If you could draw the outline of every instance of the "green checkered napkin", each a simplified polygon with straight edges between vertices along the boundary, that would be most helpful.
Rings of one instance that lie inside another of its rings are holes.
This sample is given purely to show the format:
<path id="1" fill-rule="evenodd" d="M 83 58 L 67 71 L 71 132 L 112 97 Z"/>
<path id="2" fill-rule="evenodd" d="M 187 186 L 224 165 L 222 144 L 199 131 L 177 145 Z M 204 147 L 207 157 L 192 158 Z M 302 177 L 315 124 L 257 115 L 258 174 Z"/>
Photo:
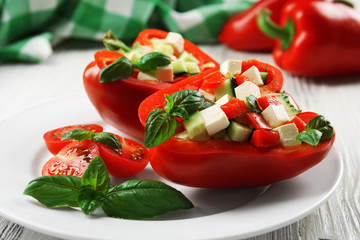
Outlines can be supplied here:
<path id="1" fill-rule="evenodd" d="M 196 43 L 208 43 L 215 42 L 223 24 L 233 15 L 248 8 L 254 0 L 0 0 L 0 60 L 7 61 L 18 61 L 41 62 L 52 54 L 52 45 L 64 39 L 71 38 L 76 38 L 100 41 L 103 35 L 111 28 L 115 36 L 124 41 L 132 41 L 142 29 L 155 28 L 181 33 L 187 39 Z"/>

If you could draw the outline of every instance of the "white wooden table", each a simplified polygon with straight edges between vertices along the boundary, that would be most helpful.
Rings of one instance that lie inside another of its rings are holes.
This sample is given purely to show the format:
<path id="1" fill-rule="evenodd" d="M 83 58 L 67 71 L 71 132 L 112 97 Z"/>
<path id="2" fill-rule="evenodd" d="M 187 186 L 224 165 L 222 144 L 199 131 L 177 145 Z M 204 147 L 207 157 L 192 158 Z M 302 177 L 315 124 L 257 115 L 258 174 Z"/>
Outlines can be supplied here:
<path id="1" fill-rule="evenodd" d="M 345 172 L 340 185 L 332 196 L 316 210 L 303 219 L 283 228 L 251 239 L 344 239 L 360 239 L 360 118 L 360 76 L 345 77 L 319 80 L 300 78 L 284 72 L 284 89 L 291 93 L 303 109 L 316 111 L 323 114 L 331 121 L 337 132 L 336 146 L 344 160 Z M 8 63 L 0 65 L 0 119 L 42 102 L 74 95 L 84 92 L 82 81 L 82 74 L 85 67 L 93 57 L 94 52 L 103 46 L 99 43 L 76 41 L 68 41 L 56 48 L 54 53 L 48 60 L 40 64 Z M 30 230 L 0 217 L 0 240 L 40 240 L 53 240 L 58 238 Z M 270 54 L 262 53 L 255 54 L 232 51 L 220 45 L 200 46 L 205 51 L 220 62 L 230 58 L 235 59 L 244 59 L 257 58 L 262 61 L 274 64 Z"/>

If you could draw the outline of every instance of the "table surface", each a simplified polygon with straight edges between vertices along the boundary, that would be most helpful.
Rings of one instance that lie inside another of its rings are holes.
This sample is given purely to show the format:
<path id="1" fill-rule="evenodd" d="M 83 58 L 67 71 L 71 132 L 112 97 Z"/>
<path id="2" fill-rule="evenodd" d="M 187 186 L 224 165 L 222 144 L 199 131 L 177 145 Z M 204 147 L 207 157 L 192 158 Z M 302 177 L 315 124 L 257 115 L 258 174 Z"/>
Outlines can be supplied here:
<path id="1" fill-rule="evenodd" d="M 251 238 L 254 239 L 360 239 L 360 186 L 360 167 L 358 163 L 360 156 L 360 123 L 360 106 L 358 101 L 360 90 L 360 76 L 343 77 L 323 80 L 297 77 L 284 71 L 284 89 L 291 93 L 301 107 L 306 110 L 311 110 L 321 113 L 330 119 L 337 132 L 336 146 L 344 160 L 344 174 L 340 185 L 330 199 L 309 215 L 303 219 L 290 225 L 269 233 Z M 6 63 L 0 64 L 0 119 L 46 101 L 52 100 L 84 93 L 82 81 L 82 73 L 88 62 L 92 59 L 95 51 L 103 47 L 100 43 L 72 40 L 63 43 L 56 47 L 53 55 L 42 64 Z M 0 239 L 4 240 L 23 239 L 33 240 L 37 239 L 48 240 L 53 240 L 58 238 L 30 230 L 0 217 Z M 256 58 L 262 61 L 274 64 L 272 57 L 267 53 L 248 53 L 230 50 L 221 45 L 202 45 L 201 48 L 219 62 L 223 62 L 227 59 L 245 59 Z"/>

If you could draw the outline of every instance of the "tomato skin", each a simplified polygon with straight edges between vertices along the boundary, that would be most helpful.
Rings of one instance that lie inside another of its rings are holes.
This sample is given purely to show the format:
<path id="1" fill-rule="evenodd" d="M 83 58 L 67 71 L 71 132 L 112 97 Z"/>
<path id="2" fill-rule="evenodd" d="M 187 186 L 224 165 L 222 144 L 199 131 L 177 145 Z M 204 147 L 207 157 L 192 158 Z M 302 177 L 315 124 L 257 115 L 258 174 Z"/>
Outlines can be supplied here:
<path id="1" fill-rule="evenodd" d="M 279 143 L 279 134 L 276 132 L 259 129 L 261 130 L 255 130 L 252 135 L 251 140 L 250 139 L 251 144 L 257 147 L 274 147 L 278 145 Z"/>
<path id="2" fill-rule="evenodd" d="M 84 129 L 89 130 L 95 132 L 101 132 L 103 131 L 103 127 L 99 125 L 95 124 L 81 124 L 77 125 L 72 125 L 59 128 L 46 132 L 43 136 L 43 138 L 48 149 L 53 155 L 56 155 L 63 148 L 70 143 L 74 141 L 70 139 L 61 141 L 61 138 L 64 134 L 72 130 L 77 129 Z"/>
<path id="3" fill-rule="evenodd" d="M 95 62 L 91 62 L 86 68 L 83 75 L 83 81 L 86 92 L 90 100 L 97 110 L 104 121 L 108 123 L 122 132 L 139 140 L 143 140 L 144 134 L 144 128 L 139 121 L 138 116 L 138 108 L 142 100 L 161 89 L 171 86 L 173 84 L 157 81 L 149 81 L 137 80 L 136 78 L 132 77 L 108 83 L 99 83 L 99 77 L 100 69 Z M 134 43 L 139 43 L 143 45 L 151 45 L 150 39 L 155 37 L 163 40 L 167 36 L 167 32 L 161 30 L 151 29 L 147 29 L 140 32 Z M 205 63 L 212 62 L 219 67 L 218 63 L 202 51 L 194 44 L 186 40 L 185 39 L 184 49 L 194 55 L 200 62 L 200 66 Z M 180 81 L 188 77 L 186 76 L 177 77 L 176 81 Z"/>
<path id="4" fill-rule="evenodd" d="M 130 177 L 139 173 L 145 168 L 149 161 L 148 154 L 148 150 L 143 146 L 139 143 L 133 140 L 114 135 L 118 138 L 122 145 L 122 150 L 118 151 L 106 145 L 99 143 L 96 144 L 99 146 L 100 151 L 100 155 L 104 162 L 110 175 L 117 177 L 123 178 Z"/>
<path id="5" fill-rule="evenodd" d="M 98 145 L 94 142 L 90 140 L 84 140 L 82 141 L 74 141 L 67 145 L 59 151 L 57 155 L 50 159 L 43 167 L 42 172 L 42 176 L 51 175 L 71 175 L 79 177 L 82 177 L 92 159 L 99 155 L 99 149 Z"/>
<path id="6" fill-rule="evenodd" d="M 271 130 L 271 128 L 261 114 L 255 113 L 246 113 L 246 116 L 252 126 L 257 130 Z"/>

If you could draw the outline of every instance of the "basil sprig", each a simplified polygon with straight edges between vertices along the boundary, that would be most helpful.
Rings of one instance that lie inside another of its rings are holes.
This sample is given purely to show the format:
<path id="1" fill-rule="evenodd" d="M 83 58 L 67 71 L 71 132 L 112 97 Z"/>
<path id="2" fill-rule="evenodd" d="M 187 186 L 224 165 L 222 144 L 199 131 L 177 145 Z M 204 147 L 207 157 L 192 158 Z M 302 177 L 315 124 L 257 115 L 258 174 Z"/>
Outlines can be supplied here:
<path id="1" fill-rule="evenodd" d="M 132 76 L 134 72 L 134 68 L 136 68 L 143 72 L 148 72 L 157 69 L 157 68 L 169 65 L 171 62 L 170 58 L 166 55 L 159 52 L 152 52 L 143 56 L 133 65 L 130 60 L 126 57 L 122 57 L 118 59 L 114 62 L 104 67 L 100 70 L 99 81 L 101 83 L 105 83 L 114 81 Z"/>
<path id="2" fill-rule="evenodd" d="M 130 52 L 131 50 L 131 48 L 129 47 L 124 43 L 115 37 L 111 30 L 109 30 L 103 37 L 102 39 L 103 43 L 106 48 L 107 49 L 111 51 L 120 51 L 122 50 L 126 52 Z"/>
<path id="3" fill-rule="evenodd" d="M 203 94 L 191 89 L 186 89 L 174 93 L 170 96 L 165 94 L 166 101 L 164 107 L 165 110 L 157 108 L 154 109 L 150 112 L 146 121 L 145 129 L 144 146 L 150 148 L 155 147 L 169 140 L 173 136 L 174 136 L 179 125 L 179 124 L 175 117 L 179 117 L 185 119 L 183 120 L 188 120 L 189 116 L 203 106 L 205 100 Z"/>
<path id="4" fill-rule="evenodd" d="M 323 115 L 319 115 L 312 119 L 311 119 L 305 127 L 305 130 L 298 134 L 297 138 L 296 139 L 302 142 L 305 142 L 311 145 L 315 146 L 322 142 L 326 141 L 331 139 L 334 134 L 334 130 L 329 121 L 325 119 Z"/>
<path id="5" fill-rule="evenodd" d="M 171 187 L 163 183 L 149 180 L 130 180 L 118 185 L 110 187 L 110 179 L 104 163 L 98 155 L 90 163 L 87 169 L 81 179 L 75 176 L 67 175 L 42 176 L 30 182 L 26 188 L 23 194 L 31 196 L 47 207 L 61 207 L 63 206 L 80 207 L 83 213 L 90 214 L 98 208 L 101 207 L 107 215 L 115 218 L 136 219 L 150 218 L 164 214 L 170 211 L 193 208 L 194 206 L 182 193 Z"/>
<path id="6" fill-rule="evenodd" d="M 156 69 L 159 67 L 161 67 L 169 65 L 171 62 L 170 58 L 166 55 L 159 52 L 152 52 L 147 54 L 146 54 L 136 61 L 135 67 L 142 71 L 143 72 L 148 72 Z"/>
<path id="7" fill-rule="evenodd" d="M 120 142 L 115 135 L 107 132 L 93 132 L 88 130 L 82 129 L 75 129 L 68 132 L 62 136 L 61 140 L 72 139 L 80 141 L 82 140 L 86 140 L 86 139 L 101 143 L 113 147 L 113 148 L 121 150 L 122 146 Z"/>

